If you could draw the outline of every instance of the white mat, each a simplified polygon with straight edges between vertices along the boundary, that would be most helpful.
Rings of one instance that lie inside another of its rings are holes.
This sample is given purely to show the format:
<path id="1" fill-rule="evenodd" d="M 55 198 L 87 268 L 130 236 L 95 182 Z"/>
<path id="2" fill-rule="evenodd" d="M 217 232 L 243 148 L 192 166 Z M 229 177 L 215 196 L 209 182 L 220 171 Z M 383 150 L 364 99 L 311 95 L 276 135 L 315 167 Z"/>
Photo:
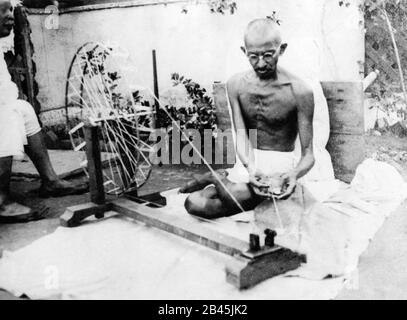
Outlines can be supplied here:
<path id="1" fill-rule="evenodd" d="M 354 271 L 360 254 L 365 250 L 370 240 L 391 211 L 395 210 L 406 197 L 406 185 L 393 167 L 368 159 L 359 168 L 352 185 L 321 204 L 327 210 L 312 210 L 305 220 L 302 238 L 302 247 L 306 248 L 310 263 L 291 273 L 268 280 L 249 290 L 239 291 L 225 281 L 224 267 L 229 257 L 167 233 L 118 217 L 88 223 L 76 229 L 59 228 L 53 233 L 16 252 L 6 252 L 0 262 L 0 287 L 18 295 L 25 293 L 31 298 L 96 299 L 282 299 L 331 299 L 337 295 L 345 283 L 346 276 Z M 224 228 L 231 233 L 238 233 L 237 228 L 249 233 L 248 224 L 239 222 L 235 228 Z M 327 273 L 338 274 L 335 279 L 321 280 Z"/>

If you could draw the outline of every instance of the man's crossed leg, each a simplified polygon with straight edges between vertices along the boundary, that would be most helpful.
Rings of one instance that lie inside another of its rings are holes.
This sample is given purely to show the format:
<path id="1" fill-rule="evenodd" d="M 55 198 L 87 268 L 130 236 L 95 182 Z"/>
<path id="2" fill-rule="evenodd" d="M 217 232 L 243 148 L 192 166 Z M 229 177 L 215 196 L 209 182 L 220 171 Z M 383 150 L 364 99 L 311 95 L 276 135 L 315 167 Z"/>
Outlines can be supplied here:
<path id="1" fill-rule="evenodd" d="M 214 219 L 234 215 L 244 211 L 252 210 L 265 199 L 255 188 L 247 183 L 235 183 L 228 180 L 226 170 L 218 170 L 213 174 L 210 172 L 203 175 L 197 175 L 189 182 L 178 191 L 181 193 L 190 193 L 185 202 L 185 207 L 188 212 L 193 215 L 208 219 Z"/>

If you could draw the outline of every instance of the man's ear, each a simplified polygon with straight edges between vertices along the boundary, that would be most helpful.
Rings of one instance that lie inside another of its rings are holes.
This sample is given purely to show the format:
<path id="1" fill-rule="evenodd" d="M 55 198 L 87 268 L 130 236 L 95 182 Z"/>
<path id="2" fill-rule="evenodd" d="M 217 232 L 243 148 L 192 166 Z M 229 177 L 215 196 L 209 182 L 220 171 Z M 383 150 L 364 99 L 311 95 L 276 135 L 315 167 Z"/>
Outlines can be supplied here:
<path id="1" fill-rule="evenodd" d="M 283 43 L 282 45 L 281 43 L 280 50 L 280 56 L 283 55 L 288 45 L 287 43 Z"/>
<path id="2" fill-rule="evenodd" d="M 242 46 L 240 47 L 243 53 L 246 54 L 246 50 L 244 46 Z"/>

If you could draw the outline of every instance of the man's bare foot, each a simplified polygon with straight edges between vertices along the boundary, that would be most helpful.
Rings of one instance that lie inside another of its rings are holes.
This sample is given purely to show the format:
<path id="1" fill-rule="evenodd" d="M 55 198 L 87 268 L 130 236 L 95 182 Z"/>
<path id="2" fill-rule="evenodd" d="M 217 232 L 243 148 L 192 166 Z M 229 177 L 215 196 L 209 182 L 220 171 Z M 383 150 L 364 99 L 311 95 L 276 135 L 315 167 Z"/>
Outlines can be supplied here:
<path id="1" fill-rule="evenodd" d="M 71 195 L 81 194 L 87 192 L 89 189 L 89 184 L 85 182 L 86 183 L 73 183 L 63 180 L 56 180 L 58 181 L 43 182 L 39 190 L 39 195 L 44 198 L 55 197 L 59 197 Z"/>

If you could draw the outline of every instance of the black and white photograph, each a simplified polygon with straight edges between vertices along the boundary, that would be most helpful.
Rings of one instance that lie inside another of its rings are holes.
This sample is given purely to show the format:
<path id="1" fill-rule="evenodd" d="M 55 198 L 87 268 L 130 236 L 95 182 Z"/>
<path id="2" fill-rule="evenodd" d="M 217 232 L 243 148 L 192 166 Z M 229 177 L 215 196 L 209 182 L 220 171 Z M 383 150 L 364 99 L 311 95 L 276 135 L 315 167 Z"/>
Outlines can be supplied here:
<path id="1" fill-rule="evenodd" d="M 157 319 L 225 316 L 229 318 L 250 316 L 249 300 L 407 300 L 407 39 L 407 0 L 21 0 L 0 0 L 0 300 L 140 300 L 163 301 L 150 312 Z M 183 301 L 201 301 L 200 307 L 188 307 Z"/>

